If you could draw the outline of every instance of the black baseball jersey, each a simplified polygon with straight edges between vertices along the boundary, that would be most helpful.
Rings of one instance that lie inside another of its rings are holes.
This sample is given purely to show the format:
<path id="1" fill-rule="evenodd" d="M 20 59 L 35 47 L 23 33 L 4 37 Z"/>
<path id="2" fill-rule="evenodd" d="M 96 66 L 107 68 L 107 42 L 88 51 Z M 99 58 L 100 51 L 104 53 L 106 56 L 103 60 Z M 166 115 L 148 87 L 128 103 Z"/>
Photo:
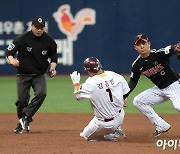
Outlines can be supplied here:
<path id="1" fill-rule="evenodd" d="M 17 52 L 17 60 L 19 60 L 19 67 L 17 67 L 17 73 L 20 74 L 41 74 L 45 73 L 49 65 L 48 59 L 50 59 L 50 62 L 54 62 L 57 63 L 57 45 L 53 39 L 45 32 L 40 37 L 36 37 L 32 32 L 33 31 L 27 31 L 29 32 L 25 32 L 21 35 L 16 37 L 13 42 L 9 45 L 6 51 L 6 55 L 7 57 L 10 55 L 14 56 Z"/>
<path id="2" fill-rule="evenodd" d="M 166 87 L 170 85 L 172 83 L 178 80 L 179 78 L 178 74 L 170 67 L 169 63 L 170 59 L 169 59 L 172 54 L 174 54 L 174 51 L 171 47 L 167 52 L 164 47 L 160 49 L 154 49 L 150 51 L 150 55 L 146 58 L 143 58 L 139 55 L 132 65 L 132 70 L 129 84 L 131 91 L 134 89 L 137 84 L 141 74 L 143 74 L 152 81 L 155 85 L 161 89 Z"/>

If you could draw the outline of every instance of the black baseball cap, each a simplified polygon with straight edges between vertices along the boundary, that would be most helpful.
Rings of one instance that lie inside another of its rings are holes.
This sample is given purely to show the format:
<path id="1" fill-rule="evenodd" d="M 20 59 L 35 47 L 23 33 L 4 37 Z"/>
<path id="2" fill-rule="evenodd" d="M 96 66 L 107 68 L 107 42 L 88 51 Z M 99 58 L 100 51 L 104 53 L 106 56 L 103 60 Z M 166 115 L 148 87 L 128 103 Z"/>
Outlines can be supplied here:
<path id="1" fill-rule="evenodd" d="M 32 19 L 32 25 L 36 26 L 40 26 L 45 27 L 45 22 L 44 18 L 40 16 L 36 16 L 36 17 Z"/>
<path id="2" fill-rule="evenodd" d="M 149 42 L 149 41 L 148 37 L 144 34 L 139 34 L 135 37 L 134 44 L 135 46 L 138 42 L 139 41 L 141 40 L 145 42 Z"/>

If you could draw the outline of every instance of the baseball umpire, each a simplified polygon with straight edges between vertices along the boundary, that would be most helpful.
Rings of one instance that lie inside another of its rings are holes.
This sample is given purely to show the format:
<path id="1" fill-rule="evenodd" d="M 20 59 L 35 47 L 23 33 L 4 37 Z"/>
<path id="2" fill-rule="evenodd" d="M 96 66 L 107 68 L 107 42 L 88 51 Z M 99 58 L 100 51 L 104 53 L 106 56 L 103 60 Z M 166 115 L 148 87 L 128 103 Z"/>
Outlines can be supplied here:
<path id="1" fill-rule="evenodd" d="M 31 27 L 30 31 L 25 32 L 19 36 L 16 37 L 13 41 L 8 47 L 6 51 L 6 55 L 11 64 L 16 68 L 17 72 L 17 92 L 18 98 L 15 104 L 16 104 L 17 114 L 19 121 L 17 126 L 14 130 L 15 133 L 22 133 L 24 129 L 26 133 L 30 131 L 29 122 L 31 122 L 34 115 L 38 110 L 41 106 L 46 96 L 47 90 L 45 74 L 49 66 L 50 77 L 54 77 L 56 75 L 57 55 L 57 45 L 53 39 L 45 31 L 45 22 L 44 17 L 38 16 L 33 18 Z M 30 90 L 32 86 L 34 93 L 34 97 L 29 103 L 30 97 Z M 50 67 L 49 64 L 48 59 L 50 59 Z M 17 58 L 15 58 L 16 52 L 17 54 Z"/>
<path id="2" fill-rule="evenodd" d="M 154 87 L 146 90 L 135 97 L 133 103 L 138 110 L 143 114 L 155 125 L 156 129 L 152 136 L 157 137 L 162 133 L 167 132 L 172 126 L 163 119 L 155 112 L 151 106 L 162 103 L 168 100 L 172 101 L 174 108 L 180 111 L 180 82 L 179 75 L 170 67 L 169 60 L 170 56 L 175 55 L 179 58 L 180 50 L 180 44 L 167 46 L 167 47 L 159 49 L 150 49 L 151 44 L 147 36 L 143 34 L 140 34 L 135 37 L 134 44 L 134 48 L 138 51 L 139 55 L 132 65 L 132 68 L 129 85 L 130 89 L 129 95 L 136 86 L 140 77 L 140 73 L 144 75 L 152 81 L 155 85 Z"/>
<path id="3" fill-rule="evenodd" d="M 102 67 L 98 59 L 94 57 L 90 57 L 85 60 L 83 65 L 89 76 L 85 83 L 80 86 L 80 75 L 76 70 L 70 75 L 75 89 L 74 93 L 78 101 L 85 98 L 89 99 L 92 108 L 94 112 L 94 118 L 90 122 L 84 129 L 80 136 L 89 141 L 108 140 L 115 140 L 121 137 L 125 137 L 123 133 L 116 133 L 117 127 L 121 128 L 124 118 L 125 113 L 123 109 L 124 101 L 124 95 L 128 93 L 130 89 L 129 90 L 128 84 L 124 78 L 124 77 L 114 72 L 110 71 L 106 71 L 102 70 Z"/>

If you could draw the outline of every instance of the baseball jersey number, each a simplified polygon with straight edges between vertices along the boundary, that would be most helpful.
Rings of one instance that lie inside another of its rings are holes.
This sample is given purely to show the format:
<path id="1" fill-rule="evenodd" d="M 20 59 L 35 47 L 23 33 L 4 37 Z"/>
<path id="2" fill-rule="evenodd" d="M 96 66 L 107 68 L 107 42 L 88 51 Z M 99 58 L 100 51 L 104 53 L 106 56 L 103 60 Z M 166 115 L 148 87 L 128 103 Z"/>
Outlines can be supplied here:
<path id="1" fill-rule="evenodd" d="M 110 93 L 109 94 L 110 101 L 113 102 L 112 94 L 110 89 L 106 89 L 106 92 Z"/>

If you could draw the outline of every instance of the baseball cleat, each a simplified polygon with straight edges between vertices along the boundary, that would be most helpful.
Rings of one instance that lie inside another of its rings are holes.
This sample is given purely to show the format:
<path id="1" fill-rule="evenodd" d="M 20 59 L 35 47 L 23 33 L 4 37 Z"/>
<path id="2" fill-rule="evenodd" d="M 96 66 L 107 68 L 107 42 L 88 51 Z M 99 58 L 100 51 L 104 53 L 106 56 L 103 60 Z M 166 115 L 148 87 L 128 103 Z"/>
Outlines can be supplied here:
<path id="1" fill-rule="evenodd" d="M 106 135 L 104 135 L 104 140 L 109 141 L 116 141 L 121 137 L 117 134 L 113 133 Z"/>
<path id="2" fill-rule="evenodd" d="M 153 132 L 153 137 L 157 137 L 161 135 L 163 133 L 168 132 L 171 128 L 171 126 L 168 126 L 170 127 L 166 130 L 162 131 L 155 130 L 154 134 Z"/>
<path id="3" fill-rule="evenodd" d="M 119 135 L 119 138 L 127 138 L 127 136 L 121 129 L 117 128 L 114 133 L 115 134 Z"/>
<path id="4" fill-rule="evenodd" d="M 20 120 L 19 118 L 19 121 L 24 131 L 25 130 L 27 132 L 31 131 L 30 130 L 29 123 L 27 116 L 24 117 L 23 116 Z"/>
<path id="5" fill-rule="evenodd" d="M 23 129 L 19 121 L 17 125 L 18 126 L 14 129 L 14 133 L 18 133 L 16 134 L 21 133 L 23 132 Z"/>

